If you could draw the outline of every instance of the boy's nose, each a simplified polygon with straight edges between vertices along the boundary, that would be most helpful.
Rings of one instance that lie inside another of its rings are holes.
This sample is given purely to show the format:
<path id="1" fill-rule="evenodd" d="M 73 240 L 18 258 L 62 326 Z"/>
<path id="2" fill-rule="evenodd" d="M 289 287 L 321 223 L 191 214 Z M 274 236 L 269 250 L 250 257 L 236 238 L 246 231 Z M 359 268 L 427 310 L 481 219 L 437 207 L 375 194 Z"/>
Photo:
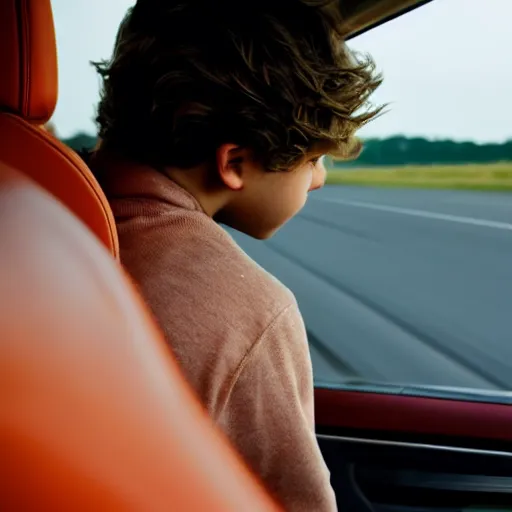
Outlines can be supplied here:
<path id="1" fill-rule="evenodd" d="M 313 173 L 313 177 L 309 191 L 317 190 L 322 188 L 325 183 L 326 177 L 326 171 L 325 167 L 323 163 L 318 163 Z"/>

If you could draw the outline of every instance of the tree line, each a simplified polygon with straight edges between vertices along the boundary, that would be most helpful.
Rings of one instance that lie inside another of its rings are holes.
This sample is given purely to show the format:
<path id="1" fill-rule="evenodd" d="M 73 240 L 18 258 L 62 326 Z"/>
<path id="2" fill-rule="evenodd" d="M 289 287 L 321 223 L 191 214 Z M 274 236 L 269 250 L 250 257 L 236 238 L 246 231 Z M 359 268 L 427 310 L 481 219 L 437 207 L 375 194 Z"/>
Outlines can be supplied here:
<path id="1" fill-rule="evenodd" d="M 452 164 L 485 163 L 512 161 L 512 139 L 503 143 L 493 143 L 481 144 L 473 142 L 459 142 L 451 140 L 430 140 L 418 137 L 414 138 L 402 136 L 395 136 L 387 138 L 373 138 L 364 140 L 364 148 L 360 156 L 352 162 L 343 162 L 335 161 L 330 164 L 336 167 L 360 167 L 383 166 Z M 63 141 L 76 151 L 94 147 L 97 141 L 96 137 L 84 133 L 80 133 Z"/>
<path id="2" fill-rule="evenodd" d="M 452 165 L 476 163 L 490 163 L 508 161 L 512 161 L 512 139 L 503 143 L 491 143 L 481 144 L 473 142 L 459 142 L 451 140 L 430 140 L 418 137 L 413 138 L 402 136 L 394 136 L 389 138 L 379 139 L 368 139 L 364 141 L 364 148 L 361 154 L 355 161 L 347 163 L 343 162 L 334 162 L 335 166 L 354 166 L 361 167 L 384 166 L 421 165 Z"/>

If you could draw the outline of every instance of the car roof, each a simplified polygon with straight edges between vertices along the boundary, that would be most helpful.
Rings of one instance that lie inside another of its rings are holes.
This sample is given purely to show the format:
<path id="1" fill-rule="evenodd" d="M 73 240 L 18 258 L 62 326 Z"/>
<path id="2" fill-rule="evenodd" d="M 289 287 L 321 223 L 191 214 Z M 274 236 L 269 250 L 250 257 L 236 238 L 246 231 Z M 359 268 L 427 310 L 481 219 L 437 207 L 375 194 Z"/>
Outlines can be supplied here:
<path id="1" fill-rule="evenodd" d="M 434 0 L 340 0 L 340 6 L 345 23 L 344 22 L 343 31 L 346 39 L 352 38 L 376 27 L 425 4 Z"/>

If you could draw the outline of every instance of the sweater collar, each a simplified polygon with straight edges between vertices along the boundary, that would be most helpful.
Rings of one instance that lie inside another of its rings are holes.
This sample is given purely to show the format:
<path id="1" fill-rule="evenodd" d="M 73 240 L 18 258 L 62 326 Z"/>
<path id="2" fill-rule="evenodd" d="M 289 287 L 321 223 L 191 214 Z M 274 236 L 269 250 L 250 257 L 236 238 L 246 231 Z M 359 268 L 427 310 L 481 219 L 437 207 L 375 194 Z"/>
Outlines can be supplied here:
<path id="1" fill-rule="evenodd" d="M 109 155 L 92 155 L 89 164 L 95 175 L 100 176 L 102 187 L 109 201 L 112 205 L 119 204 L 119 200 L 133 200 L 137 202 L 144 202 L 145 210 L 152 205 L 158 209 L 165 205 L 181 208 L 192 211 L 204 212 L 200 204 L 193 195 L 161 172 L 150 166 L 131 162 Z"/>

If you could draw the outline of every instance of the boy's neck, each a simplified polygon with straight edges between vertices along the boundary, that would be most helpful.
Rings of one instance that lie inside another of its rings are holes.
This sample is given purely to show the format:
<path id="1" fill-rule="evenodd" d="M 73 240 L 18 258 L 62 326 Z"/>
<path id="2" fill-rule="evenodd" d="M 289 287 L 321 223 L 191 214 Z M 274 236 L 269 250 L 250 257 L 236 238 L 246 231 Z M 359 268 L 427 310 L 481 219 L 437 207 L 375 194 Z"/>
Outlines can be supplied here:
<path id="1" fill-rule="evenodd" d="M 178 185 L 194 197 L 206 214 L 212 218 L 222 210 L 226 206 L 229 201 L 229 193 L 211 179 L 211 174 L 206 165 L 187 169 L 181 169 L 168 167 L 156 170 Z M 106 169 L 114 167 L 121 162 L 124 168 L 137 167 L 145 167 L 146 165 L 128 159 L 117 153 L 103 147 L 99 144 L 91 153 L 90 160 L 92 166 L 97 165 Z"/>
<path id="2" fill-rule="evenodd" d="M 204 212 L 212 218 L 217 214 L 225 207 L 229 200 L 229 194 L 223 190 L 221 186 L 212 182 L 211 176 L 209 170 L 206 166 L 199 166 L 189 169 L 166 168 L 164 172 L 167 177 L 192 195 L 201 206 Z"/>

